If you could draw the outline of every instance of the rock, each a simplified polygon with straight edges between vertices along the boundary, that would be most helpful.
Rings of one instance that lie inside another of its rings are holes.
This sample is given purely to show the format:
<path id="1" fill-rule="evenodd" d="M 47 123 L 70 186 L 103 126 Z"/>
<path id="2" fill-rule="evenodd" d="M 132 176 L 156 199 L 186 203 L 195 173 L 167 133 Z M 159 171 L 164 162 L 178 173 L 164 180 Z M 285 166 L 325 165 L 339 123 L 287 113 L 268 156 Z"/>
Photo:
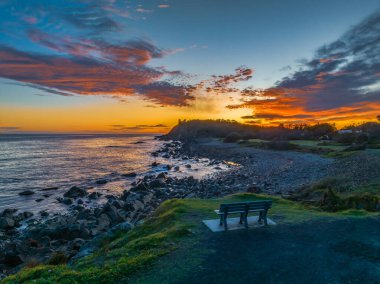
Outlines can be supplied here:
<path id="1" fill-rule="evenodd" d="M 1 212 L 0 216 L 5 216 L 9 215 L 7 216 L 12 216 L 14 213 L 18 211 L 18 209 L 12 208 L 6 208 L 8 209 L 4 209 L 2 213 Z"/>
<path id="2" fill-rule="evenodd" d="M 168 164 L 167 166 L 166 164 L 166 169 L 170 171 L 171 170 L 173 166 Z"/>
<path id="3" fill-rule="evenodd" d="M 88 198 L 92 199 L 96 199 L 100 197 L 102 194 L 97 192 L 93 192 L 89 194 Z"/>
<path id="4" fill-rule="evenodd" d="M 77 202 L 78 206 L 79 205 L 84 203 L 82 199 L 78 199 Z"/>
<path id="5" fill-rule="evenodd" d="M 23 261 L 19 255 L 15 253 L 6 253 L 4 256 L 4 264 L 11 267 L 15 267 L 23 263 Z"/>
<path id="6" fill-rule="evenodd" d="M 74 201 L 70 198 L 65 197 L 64 199 L 63 197 L 62 203 L 66 205 L 71 205 L 73 202 Z"/>
<path id="7" fill-rule="evenodd" d="M 34 194 L 34 191 L 30 190 L 26 190 L 24 191 L 23 191 L 19 193 L 18 194 L 22 196 L 26 196 Z"/>
<path id="8" fill-rule="evenodd" d="M 101 185 L 103 185 L 107 183 L 108 181 L 104 179 L 100 179 L 96 181 L 96 184 Z"/>
<path id="9" fill-rule="evenodd" d="M 16 226 L 16 222 L 12 218 L 8 217 L 0 217 L 0 229 L 10 229 Z"/>
<path id="10" fill-rule="evenodd" d="M 261 193 L 262 191 L 260 187 L 255 184 L 252 185 L 247 188 L 247 192 L 252 193 Z"/>
<path id="11" fill-rule="evenodd" d="M 189 198 L 194 198 L 196 196 L 195 193 L 191 193 L 185 196 L 187 197 L 184 197 L 188 199 Z"/>
<path id="12" fill-rule="evenodd" d="M 24 214 L 23 215 L 24 219 L 26 219 L 32 217 L 34 214 L 32 212 L 26 211 L 22 213 Z"/>
<path id="13" fill-rule="evenodd" d="M 192 167 L 191 164 L 186 164 L 185 167 L 187 168 L 191 168 Z"/>
<path id="14" fill-rule="evenodd" d="M 47 188 L 41 189 L 41 191 L 46 191 L 57 190 L 60 188 L 58 187 L 51 187 Z"/>
<path id="15" fill-rule="evenodd" d="M 166 179 L 167 177 L 167 173 L 165 172 L 160 172 L 162 173 L 158 174 L 156 178 L 159 179 Z"/>
<path id="16" fill-rule="evenodd" d="M 44 237 L 40 238 L 39 242 L 42 246 L 46 247 L 50 247 L 50 238 L 47 236 L 42 236 Z"/>
<path id="17" fill-rule="evenodd" d="M 49 213 L 46 211 L 40 211 L 40 215 L 43 217 L 45 217 L 49 216 Z"/>
<path id="18" fill-rule="evenodd" d="M 86 242 L 84 239 L 80 238 L 75 238 L 77 239 L 74 239 L 72 243 L 72 247 L 73 249 L 78 251 Z"/>
<path id="19" fill-rule="evenodd" d="M 124 177 L 136 177 L 137 175 L 137 173 L 133 172 L 128 173 L 121 175 Z"/>
<path id="20" fill-rule="evenodd" d="M 159 165 L 161 163 L 155 162 L 154 162 L 150 165 L 153 167 L 155 167 Z"/>
<path id="21" fill-rule="evenodd" d="M 40 202 L 44 200 L 43 198 L 40 198 L 35 200 L 36 202 Z"/>
<path id="22" fill-rule="evenodd" d="M 64 195 L 64 197 L 74 198 L 83 197 L 87 195 L 87 192 L 83 189 L 80 188 L 76 186 L 72 186 Z"/>
<path id="23" fill-rule="evenodd" d="M 128 222 L 124 222 L 119 224 L 118 224 L 114 226 L 110 229 L 110 232 L 114 233 L 118 231 L 128 232 L 129 230 L 133 229 L 134 225 Z"/>
<path id="24" fill-rule="evenodd" d="M 101 214 L 98 219 L 97 222 L 98 224 L 97 229 L 100 231 L 104 230 L 108 228 L 110 226 L 111 222 L 109 218 L 106 214 Z"/>
<path id="25" fill-rule="evenodd" d="M 175 166 L 174 169 L 175 171 L 179 171 L 180 169 L 180 167 L 179 166 Z"/>

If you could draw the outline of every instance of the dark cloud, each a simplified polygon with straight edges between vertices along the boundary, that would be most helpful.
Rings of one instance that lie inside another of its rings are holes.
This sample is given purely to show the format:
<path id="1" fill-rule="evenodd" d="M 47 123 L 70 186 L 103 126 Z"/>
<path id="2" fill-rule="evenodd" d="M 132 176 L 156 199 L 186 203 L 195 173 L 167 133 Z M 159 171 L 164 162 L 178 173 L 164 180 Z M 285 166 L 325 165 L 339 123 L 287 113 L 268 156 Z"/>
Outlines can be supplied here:
<path id="1" fill-rule="evenodd" d="M 358 25 L 352 28 L 336 41 L 322 47 L 317 50 L 313 59 L 308 61 L 303 61 L 303 65 L 299 70 L 277 82 L 274 87 L 263 90 L 251 89 L 242 90 L 242 103 L 229 108 L 242 107 L 254 108 L 254 117 L 259 118 L 268 117 L 290 119 L 306 118 L 315 119 L 335 116 L 333 114 L 345 109 L 349 110 L 346 115 L 339 116 L 341 120 L 350 118 L 349 113 L 355 112 L 359 109 L 363 109 L 363 105 L 375 112 L 380 110 L 380 79 L 379 75 L 380 69 L 380 11 L 377 11 Z"/>

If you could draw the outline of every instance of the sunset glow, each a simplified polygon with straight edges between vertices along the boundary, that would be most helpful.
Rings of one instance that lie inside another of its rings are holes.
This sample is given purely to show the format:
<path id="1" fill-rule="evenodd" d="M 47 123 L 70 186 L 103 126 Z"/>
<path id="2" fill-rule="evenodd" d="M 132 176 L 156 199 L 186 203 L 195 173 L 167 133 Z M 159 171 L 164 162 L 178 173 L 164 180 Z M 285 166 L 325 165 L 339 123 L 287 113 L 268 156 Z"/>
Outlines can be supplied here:
<path id="1" fill-rule="evenodd" d="M 178 119 L 230 119 L 249 124 L 269 125 L 328 122 L 334 122 L 339 127 L 349 124 L 375 120 L 380 111 L 380 52 L 379 37 L 380 14 L 378 2 L 369 0 L 363 5 L 356 1 L 328 3 L 323 1 L 310 10 L 304 1 L 295 1 L 291 4 L 272 1 L 265 6 L 259 1 L 219 1 L 215 3 L 199 1 L 150 1 L 143 4 L 121 1 L 40 1 L 36 4 L 7 0 L 1 2 L 0 69 L 0 132 L 164 132 L 177 123 Z M 282 11 L 276 16 L 272 11 Z"/>

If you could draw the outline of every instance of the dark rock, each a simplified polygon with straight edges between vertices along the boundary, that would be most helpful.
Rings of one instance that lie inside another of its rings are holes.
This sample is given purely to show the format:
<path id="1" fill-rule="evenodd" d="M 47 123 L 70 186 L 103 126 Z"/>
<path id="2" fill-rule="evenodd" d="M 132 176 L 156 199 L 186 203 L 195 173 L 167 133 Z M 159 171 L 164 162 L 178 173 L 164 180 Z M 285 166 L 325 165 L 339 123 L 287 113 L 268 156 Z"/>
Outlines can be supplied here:
<path id="1" fill-rule="evenodd" d="M 128 173 L 121 175 L 124 177 L 136 177 L 137 175 L 137 173 L 133 172 Z"/>
<path id="2" fill-rule="evenodd" d="M 191 164 L 186 164 L 185 167 L 187 168 L 191 168 L 192 167 Z"/>
<path id="3" fill-rule="evenodd" d="M 46 191 L 57 190 L 60 188 L 58 187 L 51 187 L 47 188 L 41 189 L 41 191 Z"/>
<path id="4" fill-rule="evenodd" d="M 16 224 L 15 220 L 9 217 L 0 217 L 0 229 L 10 229 L 16 226 Z"/>
<path id="5" fill-rule="evenodd" d="M 88 198 L 92 199 L 96 199 L 100 197 L 102 194 L 97 192 L 93 192 L 89 194 Z"/>
<path id="6" fill-rule="evenodd" d="M 162 173 L 158 174 L 156 178 L 159 179 L 166 179 L 167 177 L 167 173 L 165 172 L 160 172 Z"/>
<path id="7" fill-rule="evenodd" d="M 40 202 L 44 200 L 43 198 L 40 198 L 35 200 L 36 202 Z"/>
<path id="8" fill-rule="evenodd" d="M 28 190 L 24 190 L 26 191 L 23 191 L 17 194 L 24 196 L 26 196 L 34 194 L 34 191 Z"/>
<path id="9" fill-rule="evenodd" d="M 77 239 L 74 239 L 72 243 L 72 247 L 73 249 L 78 251 L 86 242 L 84 239 L 80 238 L 75 238 Z"/>
<path id="10" fill-rule="evenodd" d="M 78 199 L 77 201 L 77 205 L 78 203 L 79 205 L 84 203 L 82 199 Z"/>
<path id="11" fill-rule="evenodd" d="M 74 198 L 83 197 L 87 195 L 87 194 L 86 190 L 80 188 L 76 186 L 72 186 L 64 195 L 64 197 Z"/>
<path id="12" fill-rule="evenodd" d="M 6 215 L 12 216 L 16 211 L 17 213 L 18 209 L 12 208 L 6 208 L 8 209 L 4 209 L 2 213 L 1 212 L 0 216 L 8 216 Z"/>
<path id="13" fill-rule="evenodd" d="M 4 264 L 11 267 L 15 267 L 23 263 L 23 261 L 19 255 L 15 253 L 6 253 L 4 256 Z"/>
<path id="14" fill-rule="evenodd" d="M 67 205 L 71 205 L 73 202 L 74 201 L 70 198 L 65 197 L 64 199 L 63 197 L 62 203 Z"/>
<path id="15" fill-rule="evenodd" d="M 252 193 L 261 193 L 262 191 L 262 189 L 258 186 L 255 184 L 252 185 L 247 188 L 247 192 Z"/>
<path id="16" fill-rule="evenodd" d="M 110 227 L 111 221 L 107 214 L 101 214 L 98 219 L 97 222 L 98 225 L 97 228 L 100 232 L 101 231 L 106 229 Z"/>
<path id="17" fill-rule="evenodd" d="M 96 184 L 101 185 L 103 185 L 107 183 L 108 181 L 104 179 L 100 179 L 96 181 Z"/>
<path id="18" fill-rule="evenodd" d="M 155 167 L 159 165 L 161 163 L 155 162 L 154 162 L 150 165 L 153 167 Z"/>
<path id="19" fill-rule="evenodd" d="M 174 169 L 175 171 L 179 171 L 180 169 L 180 167 L 179 166 L 175 166 Z"/>
<path id="20" fill-rule="evenodd" d="M 46 211 L 40 211 L 40 215 L 43 217 L 45 217 L 49 216 L 49 213 Z"/>

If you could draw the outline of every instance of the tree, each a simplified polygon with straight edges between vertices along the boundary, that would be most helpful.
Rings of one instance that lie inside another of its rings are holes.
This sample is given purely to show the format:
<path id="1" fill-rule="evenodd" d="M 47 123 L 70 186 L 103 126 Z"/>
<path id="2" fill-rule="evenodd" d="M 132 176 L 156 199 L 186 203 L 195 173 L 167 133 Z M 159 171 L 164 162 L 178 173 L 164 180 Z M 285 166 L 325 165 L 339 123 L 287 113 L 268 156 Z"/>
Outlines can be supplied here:
<path id="1" fill-rule="evenodd" d="M 378 114 L 377 119 L 380 123 L 380 115 L 379 116 Z"/>

